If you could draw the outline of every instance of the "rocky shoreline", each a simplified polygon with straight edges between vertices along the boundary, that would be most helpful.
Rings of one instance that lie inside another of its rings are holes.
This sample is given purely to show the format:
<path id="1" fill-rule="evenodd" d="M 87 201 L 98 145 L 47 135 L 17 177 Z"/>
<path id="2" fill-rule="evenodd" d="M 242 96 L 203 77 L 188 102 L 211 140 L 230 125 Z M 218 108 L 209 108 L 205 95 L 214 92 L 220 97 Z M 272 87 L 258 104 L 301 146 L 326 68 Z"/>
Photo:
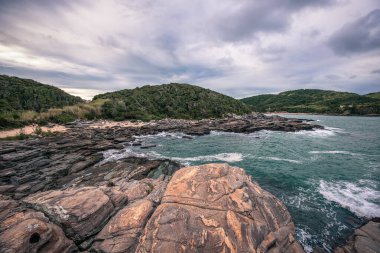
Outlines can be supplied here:
<path id="1" fill-rule="evenodd" d="M 214 131 L 249 133 L 261 130 L 290 131 L 311 130 L 323 127 L 299 120 L 265 116 L 259 113 L 242 116 L 230 116 L 223 119 L 191 120 L 158 120 L 136 127 L 88 128 L 89 122 L 76 122 L 67 126 L 69 130 L 51 137 L 29 139 L 21 141 L 0 141 L 0 252 L 305 252 L 294 238 L 294 226 L 286 207 L 275 197 L 262 189 L 247 176 L 243 170 L 223 164 L 214 164 L 182 168 L 181 164 L 170 160 L 129 157 L 116 161 L 105 162 L 102 152 L 112 149 L 123 149 L 125 145 L 141 145 L 134 136 L 171 132 L 184 132 L 186 136 L 207 134 Z"/>

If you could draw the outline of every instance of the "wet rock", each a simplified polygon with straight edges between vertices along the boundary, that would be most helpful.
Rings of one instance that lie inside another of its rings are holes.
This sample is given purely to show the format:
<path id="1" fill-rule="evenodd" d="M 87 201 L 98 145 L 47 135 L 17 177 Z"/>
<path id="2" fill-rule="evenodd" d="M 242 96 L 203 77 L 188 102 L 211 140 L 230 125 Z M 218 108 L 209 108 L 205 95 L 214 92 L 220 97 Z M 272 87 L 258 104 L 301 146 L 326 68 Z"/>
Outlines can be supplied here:
<path id="1" fill-rule="evenodd" d="M 364 225 L 354 231 L 354 233 L 349 239 L 346 245 L 339 247 L 335 249 L 334 253 L 380 253 L 380 219 L 378 218 L 370 221 Z"/>
<path id="2" fill-rule="evenodd" d="M 144 145 L 143 145 L 139 148 L 144 149 L 146 149 L 158 146 L 155 144 L 146 144 Z"/>
<path id="3" fill-rule="evenodd" d="M 275 197 L 262 189 L 256 184 L 252 182 L 242 169 L 222 164 L 210 164 L 201 166 L 187 167 L 176 172 L 168 185 L 161 203 L 148 221 L 136 252 L 269 252 L 304 252 L 302 248 L 294 238 L 294 227 L 289 214 L 284 205 Z"/>

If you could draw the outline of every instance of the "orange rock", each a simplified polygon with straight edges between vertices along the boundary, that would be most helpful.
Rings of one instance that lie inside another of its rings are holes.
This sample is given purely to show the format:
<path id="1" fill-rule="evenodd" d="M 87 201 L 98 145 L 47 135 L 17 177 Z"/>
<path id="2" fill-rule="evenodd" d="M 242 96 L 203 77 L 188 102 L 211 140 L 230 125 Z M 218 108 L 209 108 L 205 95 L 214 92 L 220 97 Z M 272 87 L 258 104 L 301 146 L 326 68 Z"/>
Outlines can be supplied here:
<path id="1" fill-rule="evenodd" d="M 303 249 L 294 238 L 294 226 L 286 207 L 275 197 L 262 189 L 250 179 L 242 169 L 223 164 L 210 164 L 183 168 L 174 174 L 167 187 L 162 201 L 148 222 L 136 252 L 254 252 L 285 252 L 304 253 Z"/>

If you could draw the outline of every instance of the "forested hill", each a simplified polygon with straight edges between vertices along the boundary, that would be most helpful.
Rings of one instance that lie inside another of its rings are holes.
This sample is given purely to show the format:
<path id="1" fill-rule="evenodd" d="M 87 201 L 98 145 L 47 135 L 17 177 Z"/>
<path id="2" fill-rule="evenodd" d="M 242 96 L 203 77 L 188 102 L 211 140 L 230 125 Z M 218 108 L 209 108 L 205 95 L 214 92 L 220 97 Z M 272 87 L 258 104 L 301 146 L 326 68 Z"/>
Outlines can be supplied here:
<path id="1" fill-rule="evenodd" d="M 0 75 L 0 112 L 5 112 L 29 110 L 40 112 L 50 108 L 63 107 L 63 106 L 76 104 L 83 101 L 81 98 L 73 96 L 65 92 L 58 88 L 48 85 L 40 83 L 30 79 L 24 79 L 16 77 L 4 75 Z"/>
<path id="2" fill-rule="evenodd" d="M 359 115 L 380 114 L 380 93 L 373 93 L 365 95 L 361 95 L 353 93 L 313 89 L 301 89 L 299 90 L 295 90 L 283 92 L 276 95 L 270 94 L 254 96 L 241 99 L 241 101 L 253 107 L 255 111 L 264 112 L 280 112 L 303 113 L 341 114 L 344 115 Z"/>
<path id="3" fill-rule="evenodd" d="M 251 112 L 252 108 L 248 105 L 231 97 L 221 94 L 211 90 L 187 84 L 170 83 L 172 84 L 167 84 L 152 86 L 145 86 L 133 89 L 127 89 L 95 96 L 93 100 L 100 99 L 109 99 L 102 107 L 104 117 L 118 120 L 127 119 L 140 119 L 145 120 L 165 118 L 199 119 L 203 118 L 220 117 L 229 113 L 242 114 Z"/>

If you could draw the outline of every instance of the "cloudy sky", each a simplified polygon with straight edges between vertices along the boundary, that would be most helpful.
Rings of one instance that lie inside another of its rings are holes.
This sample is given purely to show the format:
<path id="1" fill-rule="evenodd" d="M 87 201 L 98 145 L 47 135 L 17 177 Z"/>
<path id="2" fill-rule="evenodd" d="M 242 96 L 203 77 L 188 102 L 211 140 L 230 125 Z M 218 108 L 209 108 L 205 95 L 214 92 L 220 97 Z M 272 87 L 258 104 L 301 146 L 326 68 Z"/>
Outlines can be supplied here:
<path id="1" fill-rule="evenodd" d="M 60 87 L 72 94 L 88 98 L 100 93 L 150 84 L 181 82 L 207 87 L 237 98 L 264 93 L 272 93 L 299 88 L 318 88 L 357 92 L 361 94 L 380 90 L 380 0 L 176 0 L 57 0 L 0 0 L 0 73 L 33 79 Z"/>

